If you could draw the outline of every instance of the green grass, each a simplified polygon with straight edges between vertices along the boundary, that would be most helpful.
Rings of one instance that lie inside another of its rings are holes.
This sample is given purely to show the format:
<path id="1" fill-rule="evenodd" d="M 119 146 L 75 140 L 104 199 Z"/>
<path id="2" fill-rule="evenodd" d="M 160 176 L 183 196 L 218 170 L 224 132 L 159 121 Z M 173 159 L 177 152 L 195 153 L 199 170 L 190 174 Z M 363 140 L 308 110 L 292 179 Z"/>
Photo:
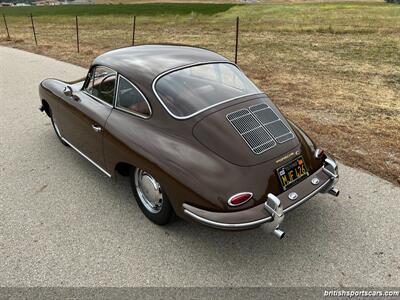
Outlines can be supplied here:
<path id="1" fill-rule="evenodd" d="M 3 13 L 7 16 L 26 16 L 32 13 L 34 16 L 44 16 L 49 15 L 53 16 L 62 15 L 66 16 L 85 15 L 89 16 L 110 15 L 125 15 L 148 16 L 177 15 L 187 15 L 192 13 L 204 15 L 212 15 L 226 11 L 234 6 L 234 4 L 213 4 L 197 3 L 183 4 L 185 5 L 174 3 L 149 3 L 147 4 L 125 4 L 109 5 L 105 4 L 93 5 L 71 5 L 49 6 L 14 7 L 6 7 L 0 8 L 0 13 Z"/>
<path id="2" fill-rule="evenodd" d="M 267 92 L 286 115 L 305 129 L 321 147 L 326 149 L 337 158 L 349 165 L 361 167 L 390 180 L 396 182 L 400 172 L 400 71 L 400 5 L 375 2 L 337 2 L 333 3 L 278 3 L 245 5 L 185 4 L 86 5 L 80 6 L 1 8 L 0 12 L 6 14 L 10 35 L 8 40 L 4 27 L 0 26 L 0 44 L 36 52 L 87 67 L 96 56 L 109 50 L 130 45 L 132 41 L 132 16 L 137 14 L 135 44 L 168 42 L 200 46 L 217 52 L 231 59 L 234 57 L 236 16 L 240 16 L 240 29 L 238 62 L 241 68 L 263 89 Z M 75 15 L 79 15 L 80 54 L 76 50 Z M 38 45 L 34 43 L 31 21 L 28 15 L 33 12 Z"/>
<path id="3" fill-rule="evenodd" d="M 311 24 L 315 26 L 322 24 L 330 24 L 354 26 L 378 25 L 384 23 L 388 25 L 400 26 L 400 6 L 391 4 L 375 2 L 336 2 L 334 3 L 300 3 L 288 4 L 250 5 L 233 7 L 225 13 L 221 15 L 225 18 L 232 18 L 238 16 L 246 20 L 250 19 L 254 21 L 271 23 L 275 23 L 279 22 L 287 24 L 296 22 L 304 24 Z"/>

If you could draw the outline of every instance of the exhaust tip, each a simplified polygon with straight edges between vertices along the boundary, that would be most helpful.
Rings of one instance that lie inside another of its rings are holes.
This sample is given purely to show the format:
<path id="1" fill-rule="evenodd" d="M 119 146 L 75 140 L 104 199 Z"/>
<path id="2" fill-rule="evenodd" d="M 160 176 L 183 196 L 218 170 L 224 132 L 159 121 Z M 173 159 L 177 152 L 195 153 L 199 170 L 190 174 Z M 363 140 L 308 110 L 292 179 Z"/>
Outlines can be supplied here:
<path id="1" fill-rule="evenodd" d="M 338 189 L 334 188 L 333 188 L 329 190 L 329 193 L 334 196 L 337 197 L 339 196 L 340 192 Z"/>
<path id="2" fill-rule="evenodd" d="M 281 230 L 278 228 L 276 228 L 273 232 L 274 235 L 279 239 L 283 239 L 284 235 L 285 237 L 285 232 Z"/>

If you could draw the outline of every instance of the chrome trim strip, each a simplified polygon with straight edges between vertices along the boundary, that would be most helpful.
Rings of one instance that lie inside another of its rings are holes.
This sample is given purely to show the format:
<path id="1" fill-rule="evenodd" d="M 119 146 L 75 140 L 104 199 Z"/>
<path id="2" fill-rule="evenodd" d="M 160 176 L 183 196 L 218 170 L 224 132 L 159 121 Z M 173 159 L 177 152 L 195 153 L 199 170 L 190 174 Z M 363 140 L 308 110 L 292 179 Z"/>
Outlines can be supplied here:
<path id="1" fill-rule="evenodd" d="M 184 213 L 185 213 L 200 222 L 207 225 L 214 227 L 226 229 L 242 229 L 252 227 L 254 227 L 261 224 L 273 219 L 271 216 L 258 220 L 250 222 L 244 223 L 239 223 L 233 224 L 217 222 L 209 220 L 197 215 L 186 209 L 184 209 Z"/>
<path id="2" fill-rule="evenodd" d="M 118 110 L 123 111 L 125 112 L 144 119 L 148 119 L 151 118 L 153 112 L 150 104 L 148 100 L 138 87 L 129 80 L 124 76 L 120 74 L 118 74 L 117 81 L 115 99 L 114 104 L 114 108 Z M 144 99 L 149 109 L 150 113 L 148 116 L 128 110 L 122 107 L 118 106 L 118 93 L 120 77 L 121 77 L 130 83 L 140 94 Z"/>
<path id="3" fill-rule="evenodd" d="M 223 223 L 209 220 L 197 215 L 194 213 L 184 208 L 184 213 L 185 213 L 200 222 L 209 226 L 214 227 L 225 229 L 244 229 L 253 227 L 268 222 L 274 218 L 271 216 L 265 218 L 250 222 L 244 223 Z M 307 201 L 318 193 L 327 185 L 332 181 L 327 179 L 327 181 L 311 193 L 303 198 L 292 205 L 283 210 L 283 214 L 284 213 L 288 212 Z"/>
<path id="4" fill-rule="evenodd" d="M 260 92 L 258 93 L 252 93 L 243 95 L 225 100 L 202 109 L 190 115 L 182 117 L 176 115 L 170 111 L 156 91 L 155 86 L 158 80 L 162 77 L 172 72 L 191 67 L 200 65 L 221 63 L 230 64 L 238 68 L 239 71 L 245 75 L 243 71 L 235 64 L 231 62 L 227 61 L 208 61 L 204 62 L 189 64 L 168 70 L 160 74 L 153 80 L 152 87 L 153 92 L 158 100 L 167 112 L 174 118 L 180 120 L 185 120 L 190 118 L 218 105 L 222 104 L 241 98 L 248 96 L 255 95 L 264 94 L 249 78 L 249 82 Z"/>
<path id="5" fill-rule="evenodd" d="M 73 145 L 67 140 L 65 138 L 61 137 L 61 139 L 77 152 L 86 159 L 90 162 L 106 175 L 111 178 L 112 177 L 110 173 L 109 173 L 88 157 Z"/>

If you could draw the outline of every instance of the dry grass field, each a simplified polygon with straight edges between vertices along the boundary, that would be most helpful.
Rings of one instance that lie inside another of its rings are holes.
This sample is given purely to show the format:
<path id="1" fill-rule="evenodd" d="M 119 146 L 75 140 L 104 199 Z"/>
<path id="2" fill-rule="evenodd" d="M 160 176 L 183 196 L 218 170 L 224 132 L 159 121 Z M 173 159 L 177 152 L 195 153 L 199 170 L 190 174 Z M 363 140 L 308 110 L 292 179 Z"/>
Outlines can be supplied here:
<path id="1" fill-rule="evenodd" d="M 96 0 L 96 4 L 123 4 L 146 3 L 179 3 L 183 4 L 188 3 L 214 3 L 212 4 L 221 3 L 251 3 L 266 4 L 266 3 L 270 4 L 285 3 L 285 4 L 290 3 L 319 3 L 323 2 L 326 3 L 343 2 L 343 0 Z M 351 0 L 351 2 L 364 2 L 367 0 Z M 380 0 L 370 0 L 367 2 L 383 2 Z"/>
<path id="2" fill-rule="evenodd" d="M 98 7 L 95 14 L 91 14 L 92 6 L 79 6 L 81 53 L 76 53 L 75 26 L 75 11 L 58 12 L 49 8 L 45 11 L 33 10 L 39 46 L 35 47 L 28 13 L 29 7 L 24 10 L 0 9 L 7 17 L 11 40 L 7 40 L 5 29 L 1 30 L 0 43 L 6 45 L 46 55 L 87 67 L 95 56 L 110 49 L 129 45 L 131 41 L 132 14 L 137 14 L 136 44 L 164 42 L 189 44 L 208 48 L 234 59 L 235 17 L 240 16 L 239 65 L 258 85 L 264 89 L 287 116 L 302 127 L 324 148 L 329 150 L 336 158 L 349 165 L 365 169 L 391 181 L 396 184 L 400 183 L 400 5 L 372 2 L 349 2 L 345 3 L 284 3 L 245 5 L 209 6 L 212 11 L 198 5 L 191 8 L 189 13 L 165 4 L 161 10 L 157 10 L 156 5 L 146 10 L 141 9 L 148 4 L 129 6 L 120 5 L 121 11 L 105 5 L 103 13 Z"/>

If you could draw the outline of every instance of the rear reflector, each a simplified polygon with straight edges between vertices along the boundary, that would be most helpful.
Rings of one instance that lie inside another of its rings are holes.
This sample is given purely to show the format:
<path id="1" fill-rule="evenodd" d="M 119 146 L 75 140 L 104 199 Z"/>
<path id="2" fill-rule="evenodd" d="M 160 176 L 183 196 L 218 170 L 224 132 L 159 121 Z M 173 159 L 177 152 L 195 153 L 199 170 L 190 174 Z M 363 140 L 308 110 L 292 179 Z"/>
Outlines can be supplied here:
<path id="1" fill-rule="evenodd" d="M 250 200 L 253 196 L 253 193 L 249 192 L 242 192 L 244 193 L 239 193 L 234 195 L 228 200 L 228 204 L 231 206 L 238 206 L 243 204 Z"/>

